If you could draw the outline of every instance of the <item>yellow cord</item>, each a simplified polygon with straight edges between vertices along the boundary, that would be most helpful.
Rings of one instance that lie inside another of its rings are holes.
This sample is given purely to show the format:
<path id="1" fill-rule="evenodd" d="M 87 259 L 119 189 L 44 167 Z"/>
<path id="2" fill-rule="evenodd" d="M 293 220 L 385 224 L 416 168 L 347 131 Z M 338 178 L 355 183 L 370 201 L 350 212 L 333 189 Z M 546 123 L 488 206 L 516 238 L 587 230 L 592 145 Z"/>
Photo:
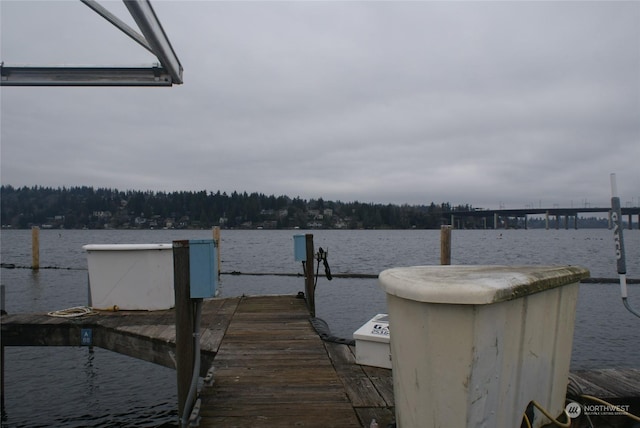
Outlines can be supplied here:
<path id="1" fill-rule="evenodd" d="M 523 418 L 526 423 L 527 428 L 532 428 L 531 422 L 530 421 L 526 413 L 524 415 L 523 413 Z"/>
<path id="2" fill-rule="evenodd" d="M 583 398 L 600 403 L 601 404 L 608 406 L 610 406 L 610 408 L 614 409 L 618 412 L 630 418 L 635 421 L 640 422 L 640 417 L 639 417 L 627 412 L 621 408 L 615 405 L 593 396 L 587 395 L 582 395 L 579 397 Z"/>
<path id="3" fill-rule="evenodd" d="M 571 420 L 570 416 L 566 413 L 566 410 L 563 410 L 563 414 L 565 417 L 567 421 L 566 423 L 561 422 L 556 419 L 545 410 L 539 403 L 534 400 L 531 403 L 539 410 L 544 414 L 543 415 L 549 419 L 552 423 L 559 427 L 564 428 L 570 428 L 571 426 Z"/>

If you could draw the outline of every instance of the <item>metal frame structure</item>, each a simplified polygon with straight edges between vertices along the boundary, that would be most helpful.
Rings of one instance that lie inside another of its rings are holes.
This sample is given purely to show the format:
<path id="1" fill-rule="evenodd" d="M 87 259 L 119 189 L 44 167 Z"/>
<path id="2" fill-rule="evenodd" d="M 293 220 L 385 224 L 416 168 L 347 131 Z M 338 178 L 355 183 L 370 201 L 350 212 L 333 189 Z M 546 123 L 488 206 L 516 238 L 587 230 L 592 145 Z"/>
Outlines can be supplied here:
<path id="1" fill-rule="evenodd" d="M 0 86 L 170 86 L 183 83 L 182 73 L 183 68 L 160 22 L 157 17 L 149 0 L 122 0 L 142 33 L 142 35 L 114 15 L 102 6 L 95 0 L 80 0 L 86 5 L 157 57 L 160 63 L 145 67 L 40 66 L 6 66 L 0 62 Z"/>

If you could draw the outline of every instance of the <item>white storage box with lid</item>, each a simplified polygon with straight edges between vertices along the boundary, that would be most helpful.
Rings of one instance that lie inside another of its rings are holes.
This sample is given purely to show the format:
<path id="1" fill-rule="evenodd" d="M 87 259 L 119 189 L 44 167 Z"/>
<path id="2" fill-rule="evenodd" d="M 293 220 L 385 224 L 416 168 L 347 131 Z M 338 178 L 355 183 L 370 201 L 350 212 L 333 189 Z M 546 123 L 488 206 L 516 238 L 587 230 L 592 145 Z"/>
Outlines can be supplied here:
<path id="1" fill-rule="evenodd" d="M 495 428 L 511 428 L 520 425 L 529 403 L 534 400 L 555 417 L 563 413 L 570 365 L 576 306 L 580 280 L 589 276 L 589 270 L 574 266 L 468 266 L 419 266 L 388 269 L 379 274 L 380 284 L 387 294 L 387 306 L 394 333 L 391 339 L 394 393 L 397 425 L 404 428 L 485 426 Z M 536 410 L 531 426 L 538 428 L 549 422 Z"/>
<path id="2" fill-rule="evenodd" d="M 90 292 L 90 305 L 96 309 L 112 310 L 116 307 L 121 310 L 162 310 L 171 308 L 175 305 L 172 244 L 112 244 L 110 245 L 86 245 L 82 247 L 87 252 Z"/>
<path id="3" fill-rule="evenodd" d="M 387 314 L 378 314 L 357 330 L 353 335 L 356 342 L 356 363 L 358 364 L 385 368 L 392 369 L 390 345 L 390 335 L 388 318 Z"/>

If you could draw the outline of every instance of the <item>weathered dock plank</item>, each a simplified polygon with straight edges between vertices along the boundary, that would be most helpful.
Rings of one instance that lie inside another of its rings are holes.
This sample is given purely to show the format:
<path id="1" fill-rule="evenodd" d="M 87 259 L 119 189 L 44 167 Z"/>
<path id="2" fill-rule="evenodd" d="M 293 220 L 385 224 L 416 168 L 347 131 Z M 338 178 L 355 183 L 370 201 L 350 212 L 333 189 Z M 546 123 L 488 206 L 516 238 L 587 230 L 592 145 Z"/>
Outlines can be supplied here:
<path id="1" fill-rule="evenodd" d="M 230 325 L 214 362 L 216 368 L 214 386 L 202 390 L 202 405 L 200 426 L 251 427 L 362 427 L 343 385 L 329 358 L 323 343 L 311 327 L 305 301 L 291 296 L 246 298 L 242 300 Z"/>
<path id="2" fill-rule="evenodd" d="M 601 369 L 583 370 L 572 373 L 573 378 L 582 386 L 582 393 L 590 395 L 597 396 L 604 399 L 609 398 L 623 398 L 640 397 L 640 369 L 630 369 Z"/>
<path id="3" fill-rule="evenodd" d="M 608 369 L 581 370 L 572 372 L 569 376 L 570 398 L 583 404 L 585 413 L 590 412 L 591 423 L 595 426 L 604 426 L 614 428 L 628 428 L 637 426 L 640 421 L 637 417 L 640 415 L 640 369 L 627 368 L 623 369 Z M 635 415 L 635 419 L 621 413 L 607 403 L 619 406 L 628 413 Z"/>
<path id="4" fill-rule="evenodd" d="M 325 346 L 328 354 L 341 380 L 360 421 L 366 427 L 374 418 L 380 427 L 385 427 L 395 421 L 392 376 L 392 370 L 358 365 L 355 360 L 355 347 L 341 344 L 326 342 Z"/>

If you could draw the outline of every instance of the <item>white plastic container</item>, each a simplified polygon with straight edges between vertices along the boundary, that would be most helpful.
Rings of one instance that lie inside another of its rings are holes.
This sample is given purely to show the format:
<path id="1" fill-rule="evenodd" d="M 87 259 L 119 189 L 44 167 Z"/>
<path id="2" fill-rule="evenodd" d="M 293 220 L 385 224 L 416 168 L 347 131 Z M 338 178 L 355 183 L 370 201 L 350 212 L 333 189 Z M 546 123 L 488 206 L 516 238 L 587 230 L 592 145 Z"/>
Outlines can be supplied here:
<path id="1" fill-rule="evenodd" d="M 392 367 L 390 345 L 388 314 L 378 314 L 362 326 L 353 334 L 356 344 L 356 363 L 358 364 L 391 369 Z"/>
<path id="2" fill-rule="evenodd" d="M 172 244 L 114 244 L 110 245 L 86 245 L 82 248 L 87 251 L 91 300 L 91 306 L 96 309 L 112 310 L 116 307 L 121 310 L 161 310 L 173 308 L 175 302 L 173 282 L 173 257 Z"/>
<path id="3" fill-rule="evenodd" d="M 589 275 L 588 269 L 569 266 L 542 267 L 538 266 L 420 266 L 385 270 L 379 275 L 380 284 L 387 294 L 389 317 L 393 330 L 391 345 L 396 418 L 397 425 L 404 428 L 453 427 L 478 427 L 511 428 L 520 426 L 523 414 L 531 400 L 538 402 L 552 415 L 560 416 L 565 406 L 565 397 L 570 363 L 579 281 Z M 536 410 L 532 427 L 539 427 L 549 422 Z"/>

